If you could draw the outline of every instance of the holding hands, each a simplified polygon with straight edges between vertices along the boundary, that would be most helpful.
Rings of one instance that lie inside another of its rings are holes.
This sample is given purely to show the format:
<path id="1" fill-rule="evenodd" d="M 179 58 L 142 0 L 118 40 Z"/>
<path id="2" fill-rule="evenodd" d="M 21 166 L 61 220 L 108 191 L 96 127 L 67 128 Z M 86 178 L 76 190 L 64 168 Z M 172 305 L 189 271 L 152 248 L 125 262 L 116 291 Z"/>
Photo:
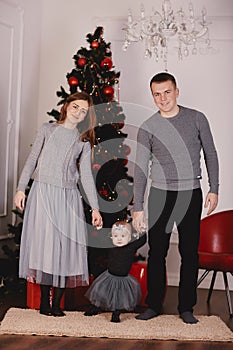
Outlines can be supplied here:
<path id="1" fill-rule="evenodd" d="M 144 211 L 136 211 L 134 212 L 133 213 L 133 219 L 132 224 L 136 231 L 139 233 L 145 232 L 147 229 L 146 219 L 145 216 Z"/>
<path id="2" fill-rule="evenodd" d="M 92 212 L 92 225 L 96 227 L 97 229 L 101 229 L 103 225 L 103 223 L 102 218 L 98 209 L 93 209 Z"/>

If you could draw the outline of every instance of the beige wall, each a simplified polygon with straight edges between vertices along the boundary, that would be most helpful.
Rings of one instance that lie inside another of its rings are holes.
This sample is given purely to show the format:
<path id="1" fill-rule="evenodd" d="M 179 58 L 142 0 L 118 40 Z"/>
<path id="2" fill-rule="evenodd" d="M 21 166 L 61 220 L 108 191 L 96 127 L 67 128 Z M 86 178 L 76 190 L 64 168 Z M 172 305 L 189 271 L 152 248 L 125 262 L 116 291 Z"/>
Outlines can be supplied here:
<path id="1" fill-rule="evenodd" d="M 1 106 L 0 120 L 1 126 L 0 145 L 1 154 L 0 179 L 0 238 L 3 238 L 8 232 L 8 224 L 15 222 L 15 217 L 12 211 L 13 205 L 13 198 L 18 178 L 18 170 L 24 162 L 30 148 L 31 139 L 31 135 L 37 128 L 37 117 L 39 82 L 39 72 L 40 50 L 41 46 L 40 37 L 40 31 L 41 21 L 40 10 L 41 6 L 34 0 L 10 0 L 8 1 L 0 0 L 0 30 L 1 52 L 1 82 L 0 86 Z"/>
<path id="2" fill-rule="evenodd" d="M 22 12 L 23 42 L 22 73 L 21 92 L 20 115 L 19 146 L 19 170 L 21 170 L 26 157 L 30 149 L 31 140 L 31 135 L 34 134 L 37 129 L 38 123 L 38 102 L 40 73 L 40 61 L 41 39 L 41 14 L 42 2 L 35 0 L 8 0 L 4 1 L 0 0 L 7 5 L 12 8 L 12 10 L 19 8 Z M 2 50 L 4 47 L 4 43 L 1 43 Z"/>

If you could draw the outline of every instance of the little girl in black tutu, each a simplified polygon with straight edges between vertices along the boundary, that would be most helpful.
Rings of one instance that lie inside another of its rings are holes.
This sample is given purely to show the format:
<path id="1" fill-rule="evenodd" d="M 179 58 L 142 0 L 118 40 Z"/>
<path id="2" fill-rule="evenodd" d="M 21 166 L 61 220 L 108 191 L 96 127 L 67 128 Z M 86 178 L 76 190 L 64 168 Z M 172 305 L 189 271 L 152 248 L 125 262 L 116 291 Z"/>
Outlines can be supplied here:
<path id="1" fill-rule="evenodd" d="M 112 311 L 112 315 L 111 322 L 120 322 L 120 316 L 121 310 L 125 310 L 129 311 L 133 310 L 141 299 L 141 290 L 139 282 L 133 276 L 129 274 L 137 249 L 144 245 L 146 241 L 146 234 L 144 233 L 139 235 L 139 237 L 132 237 L 132 229 L 130 223 L 123 221 L 117 221 L 112 227 L 111 236 L 113 247 L 109 252 L 108 269 L 96 278 L 87 291 L 85 295 L 91 302 L 91 308 L 83 314 L 86 316 L 90 316 L 97 315 L 100 309 Z"/>

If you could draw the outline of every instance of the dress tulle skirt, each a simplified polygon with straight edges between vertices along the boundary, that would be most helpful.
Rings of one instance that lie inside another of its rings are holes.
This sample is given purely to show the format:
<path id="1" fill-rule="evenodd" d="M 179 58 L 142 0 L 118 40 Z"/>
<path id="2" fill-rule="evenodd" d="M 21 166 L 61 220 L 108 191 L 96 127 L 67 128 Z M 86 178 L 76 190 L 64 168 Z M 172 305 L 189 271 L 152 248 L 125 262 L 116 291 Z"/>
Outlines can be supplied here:
<path id="1" fill-rule="evenodd" d="M 121 310 L 125 310 L 132 311 L 140 301 L 141 297 L 141 290 L 139 282 L 131 275 L 123 276 L 117 276 L 110 274 L 107 270 L 97 277 L 87 291 L 85 295 L 90 301 L 94 305 L 108 311 Z"/>
<path id="2" fill-rule="evenodd" d="M 87 285 L 89 282 L 87 259 L 87 233 L 82 202 L 78 189 L 68 189 L 34 181 L 31 188 L 26 205 L 24 216 L 20 249 L 19 272 L 19 277 L 24 278 L 32 282 L 49 285 L 62 288 L 67 287 L 75 287 L 79 285 Z"/>

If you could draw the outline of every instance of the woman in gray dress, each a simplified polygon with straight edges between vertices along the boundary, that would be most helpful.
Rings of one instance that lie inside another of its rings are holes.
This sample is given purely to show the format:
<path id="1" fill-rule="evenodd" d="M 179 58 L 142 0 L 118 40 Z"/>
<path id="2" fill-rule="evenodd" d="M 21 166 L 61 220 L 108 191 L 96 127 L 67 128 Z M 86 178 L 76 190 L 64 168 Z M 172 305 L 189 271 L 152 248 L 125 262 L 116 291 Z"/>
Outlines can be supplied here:
<path id="1" fill-rule="evenodd" d="M 14 200 L 16 206 L 21 210 L 25 209 L 20 250 L 19 271 L 19 277 L 24 278 L 31 282 L 40 284 L 41 294 L 40 313 L 46 315 L 61 316 L 65 315 L 60 306 L 60 301 L 66 287 L 74 288 L 78 285 L 84 285 L 89 283 L 89 278 L 87 260 L 87 231 L 81 195 L 77 185 L 80 180 L 92 211 L 92 224 L 97 227 L 102 227 L 102 218 L 99 211 L 96 189 L 91 168 L 91 150 L 94 144 L 94 129 L 96 120 L 91 96 L 83 92 L 76 92 L 68 97 L 62 106 L 59 121 L 52 123 L 44 123 L 38 131 L 30 153 L 21 174 Z M 34 180 L 25 205 L 25 190 L 30 179 Z M 50 287 L 54 287 L 52 306 L 50 308 Z"/>

